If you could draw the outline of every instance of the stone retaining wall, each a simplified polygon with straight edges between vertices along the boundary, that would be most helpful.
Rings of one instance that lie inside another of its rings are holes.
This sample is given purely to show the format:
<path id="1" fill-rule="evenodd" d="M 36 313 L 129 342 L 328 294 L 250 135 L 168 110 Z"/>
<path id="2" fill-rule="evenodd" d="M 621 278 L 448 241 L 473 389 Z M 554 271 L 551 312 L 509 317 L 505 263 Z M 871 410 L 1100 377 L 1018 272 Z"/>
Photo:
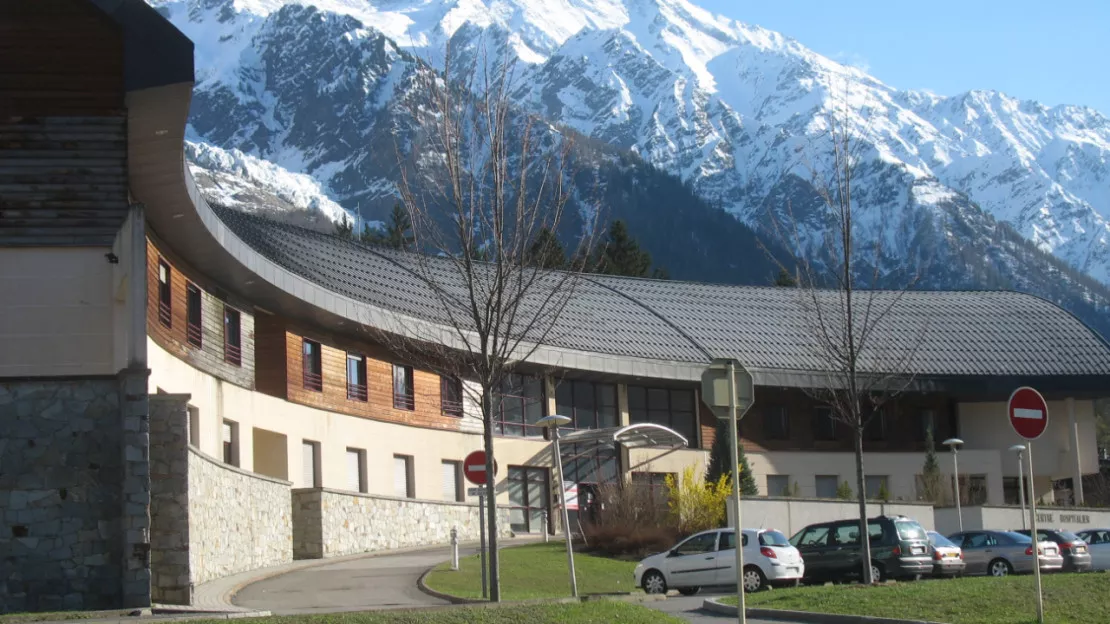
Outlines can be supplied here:
<path id="1" fill-rule="evenodd" d="M 473 504 L 409 499 L 363 494 L 319 488 L 293 490 L 294 558 L 326 558 L 360 553 L 449 543 L 451 528 L 457 528 L 460 541 L 477 541 L 479 537 L 478 506 Z M 508 509 L 500 509 L 498 525 L 502 536 L 511 536 Z"/>
<path id="2" fill-rule="evenodd" d="M 291 483 L 253 473 L 225 464 L 189 447 L 188 462 L 189 563 L 193 585 L 241 572 L 293 561 Z"/>
<path id="3" fill-rule="evenodd" d="M 153 442 L 150 454 L 151 494 L 151 587 L 152 601 L 156 603 L 191 605 L 193 588 L 189 565 L 190 528 L 189 523 L 187 466 L 188 462 L 188 419 L 187 402 L 190 395 L 158 394 L 150 396 L 150 431 Z"/>

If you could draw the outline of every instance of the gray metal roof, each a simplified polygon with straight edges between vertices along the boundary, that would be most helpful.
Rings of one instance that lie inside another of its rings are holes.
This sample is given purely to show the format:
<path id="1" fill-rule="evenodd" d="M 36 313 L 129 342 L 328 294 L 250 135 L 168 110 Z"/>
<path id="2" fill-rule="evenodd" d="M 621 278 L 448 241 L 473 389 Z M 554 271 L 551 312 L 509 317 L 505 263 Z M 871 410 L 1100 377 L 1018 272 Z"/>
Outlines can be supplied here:
<path id="1" fill-rule="evenodd" d="M 591 275 L 578 283 L 572 300 L 545 343 L 549 346 L 594 354 L 690 364 L 707 362 L 714 357 L 735 357 L 753 370 L 811 372 L 823 370 L 822 360 L 810 345 L 806 296 L 799 289 L 721 285 Z M 891 351 L 919 343 L 908 373 L 938 378 L 994 376 L 1015 377 L 1110 376 L 1110 346 L 1071 314 L 1038 297 L 1012 292 L 955 292 L 921 291 L 906 293 L 877 329 L 876 342 L 891 346 Z M 262 256 L 319 287 L 359 302 L 441 324 L 448 317 L 422 276 L 427 274 L 412 254 L 378 248 L 219 207 L 215 211 L 231 231 Z M 451 291 L 462 292 L 457 276 L 448 268 L 435 279 Z M 879 307 L 898 293 L 879 292 L 871 294 Z M 875 371 L 884 370 L 880 359 L 865 364 Z M 821 298 L 837 297 L 838 292 L 821 292 Z"/>

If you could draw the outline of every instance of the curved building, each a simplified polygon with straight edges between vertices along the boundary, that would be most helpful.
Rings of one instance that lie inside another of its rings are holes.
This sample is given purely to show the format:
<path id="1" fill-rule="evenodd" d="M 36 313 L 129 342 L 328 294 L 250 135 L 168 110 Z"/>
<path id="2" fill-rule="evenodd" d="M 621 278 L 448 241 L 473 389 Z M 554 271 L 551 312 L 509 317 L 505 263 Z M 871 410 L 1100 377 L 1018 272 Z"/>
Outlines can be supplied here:
<path id="1" fill-rule="evenodd" d="M 0 45 L 0 517 L 0 612 L 189 603 L 196 584 L 288 561 L 446 542 L 453 527 L 467 540 L 477 536 L 477 502 L 466 493 L 460 460 L 481 446 L 482 421 L 460 380 L 442 377 L 403 356 L 384 335 L 446 335 L 443 313 L 413 257 L 207 205 L 188 172 L 182 147 L 193 82 L 192 44 L 141 0 L 19 0 L 0 7 L 10 38 Z M 582 509 L 603 483 L 656 484 L 692 465 L 704 471 L 717 423 L 699 395 L 701 374 L 714 357 L 737 357 L 754 375 L 758 402 L 742 423 L 743 443 L 762 495 L 828 499 L 855 474 L 851 439 L 807 390 L 820 387 L 827 374 L 807 339 L 804 305 L 796 290 L 592 276 L 584 278 L 555 330 L 503 387 L 494 423 L 501 533 L 550 532 L 555 486 L 549 446 L 535 422 L 549 413 L 570 416 L 575 430 L 658 423 L 681 434 L 687 445 L 669 452 L 618 444 L 566 445 L 566 479 L 577 485 Z M 865 441 L 868 492 L 914 502 L 929 428 L 937 440 L 962 437 L 959 480 L 970 504 L 1015 502 L 1017 474 L 1004 407 L 1014 387 L 1032 385 L 1047 397 L 1053 418 L 1038 446 L 1032 495 L 1052 501 L 1055 482 L 1071 480 L 1074 502 L 1082 503 L 1082 475 L 1098 473 L 1092 401 L 1110 394 L 1110 345 L 1067 312 L 1036 297 L 1010 292 L 908 292 L 874 337 L 885 344 L 916 343 L 907 390 L 872 419 Z"/>

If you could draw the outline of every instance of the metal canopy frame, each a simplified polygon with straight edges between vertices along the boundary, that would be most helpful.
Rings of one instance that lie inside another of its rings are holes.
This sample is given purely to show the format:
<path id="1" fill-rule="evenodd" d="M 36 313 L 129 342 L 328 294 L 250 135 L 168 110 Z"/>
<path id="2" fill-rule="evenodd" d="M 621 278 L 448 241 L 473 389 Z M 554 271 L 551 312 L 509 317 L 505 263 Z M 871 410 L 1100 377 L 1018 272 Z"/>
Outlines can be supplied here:
<path id="1" fill-rule="evenodd" d="M 653 423 L 640 423 L 626 426 L 596 429 L 576 430 L 559 436 L 562 444 L 586 445 L 588 449 L 575 455 L 559 459 L 565 462 L 587 455 L 599 447 L 623 445 L 627 448 L 658 448 L 666 451 L 649 460 L 628 468 L 630 471 L 686 447 L 688 442 L 686 438 L 671 428 Z"/>

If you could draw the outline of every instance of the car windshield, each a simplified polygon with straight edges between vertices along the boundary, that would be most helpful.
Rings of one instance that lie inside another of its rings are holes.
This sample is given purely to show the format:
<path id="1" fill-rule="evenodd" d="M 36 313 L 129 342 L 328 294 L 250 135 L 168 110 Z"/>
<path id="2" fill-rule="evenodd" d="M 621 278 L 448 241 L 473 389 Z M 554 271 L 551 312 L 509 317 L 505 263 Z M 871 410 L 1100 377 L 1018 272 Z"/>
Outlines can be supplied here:
<path id="1" fill-rule="evenodd" d="M 956 547 L 956 544 L 942 535 L 934 532 L 929 532 L 928 535 L 930 543 L 935 547 Z"/>
<path id="2" fill-rule="evenodd" d="M 783 547 L 791 545 L 784 534 L 775 530 L 762 532 L 759 536 L 760 545 L 767 546 L 772 546 Z"/>
<path id="3" fill-rule="evenodd" d="M 905 540 L 916 539 L 926 539 L 926 535 L 924 530 L 917 521 L 907 520 L 899 520 L 894 523 L 900 537 Z"/>

